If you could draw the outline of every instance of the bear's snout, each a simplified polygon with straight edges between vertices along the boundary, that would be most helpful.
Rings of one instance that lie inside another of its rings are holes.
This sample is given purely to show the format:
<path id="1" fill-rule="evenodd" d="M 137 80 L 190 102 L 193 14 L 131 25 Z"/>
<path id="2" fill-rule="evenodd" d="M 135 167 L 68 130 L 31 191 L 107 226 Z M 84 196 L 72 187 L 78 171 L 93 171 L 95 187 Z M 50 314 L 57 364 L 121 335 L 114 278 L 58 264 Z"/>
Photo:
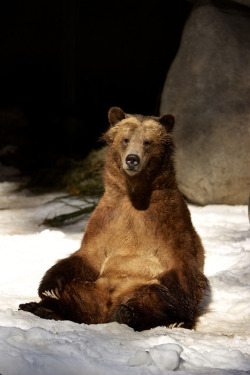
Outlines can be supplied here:
<path id="1" fill-rule="evenodd" d="M 132 169 L 138 165 L 139 165 L 140 161 L 140 157 L 138 155 L 134 154 L 129 154 L 128 156 L 127 154 L 126 160 L 125 158 L 126 163 L 130 169 Z"/>

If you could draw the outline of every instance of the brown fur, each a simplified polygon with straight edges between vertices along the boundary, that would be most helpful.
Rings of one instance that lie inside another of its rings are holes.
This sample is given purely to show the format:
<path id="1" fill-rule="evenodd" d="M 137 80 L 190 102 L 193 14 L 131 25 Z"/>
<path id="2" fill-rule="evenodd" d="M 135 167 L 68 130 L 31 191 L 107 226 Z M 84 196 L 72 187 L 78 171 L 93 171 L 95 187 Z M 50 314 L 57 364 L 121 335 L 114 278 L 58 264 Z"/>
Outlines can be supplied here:
<path id="1" fill-rule="evenodd" d="M 176 182 L 173 158 L 174 148 L 172 133 L 174 119 L 172 115 L 166 115 L 160 118 L 126 114 L 119 108 L 113 107 L 109 112 L 110 129 L 102 136 L 109 146 L 104 169 L 105 192 L 97 207 L 89 221 L 80 249 L 68 258 L 60 261 L 48 270 L 41 282 L 39 289 L 40 303 L 31 303 L 20 305 L 21 309 L 49 319 L 68 319 L 81 323 L 104 323 L 114 321 L 127 324 L 137 330 L 149 329 L 158 325 L 169 325 L 175 323 L 183 323 L 185 328 L 193 328 L 198 312 L 198 307 L 208 286 L 207 280 L 203 273 L 204 251 L 199 237 L 193 227 L 187 206 L 178 189 Z M 53 291 L 58 298 L 44 295 L 44 291 Z M 131 155 L 135 158 L 136 162 L 131 159 Z"/>

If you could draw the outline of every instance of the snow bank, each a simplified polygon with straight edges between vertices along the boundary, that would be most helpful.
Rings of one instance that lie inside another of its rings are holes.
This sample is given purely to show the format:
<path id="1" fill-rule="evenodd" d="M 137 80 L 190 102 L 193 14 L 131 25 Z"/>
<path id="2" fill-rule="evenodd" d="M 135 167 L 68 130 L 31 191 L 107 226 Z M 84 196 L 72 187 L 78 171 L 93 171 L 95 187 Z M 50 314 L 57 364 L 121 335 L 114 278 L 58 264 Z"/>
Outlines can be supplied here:
<path id="1" fill-rule="evenodd" d="M 126 326 L 115 323 L 88 326 L 67 321 L 61 322 L 43 320 L 29 313 L 17 311 L 19 303 L 38 300 L 37 289 L 40 280 L 45 271 L 58 259 L 66 256 L 79 248 L 82 235 L 83 222 L 67 227 L 62 231 L 50 230 L 41 224 L 45 218 L 51 217 L 54 212 L 63 209 L 62 204 L 54 200 L 55 194 L 36 196 L 26 192 L 21 193 L 16 191 L 17 184 L 4 182 L 0 184 L 0 360 L 0 375 L 87 375 L 150 374 L 154 375 L 171 374 L 175 371 L 181 374 L 250 374 L 250 245 L 250 229 L 246 206 L 214 206 L 198 207 L 190 205 L 193 221 L 203 241 L 206 251 L 205 272 L 211 282 L 212 292 L 204 304 L 205 311 L 199 320 L 196 330 L 187 330 L 180 328 L 171 329 L 160 327 L 139 333 Z"/>

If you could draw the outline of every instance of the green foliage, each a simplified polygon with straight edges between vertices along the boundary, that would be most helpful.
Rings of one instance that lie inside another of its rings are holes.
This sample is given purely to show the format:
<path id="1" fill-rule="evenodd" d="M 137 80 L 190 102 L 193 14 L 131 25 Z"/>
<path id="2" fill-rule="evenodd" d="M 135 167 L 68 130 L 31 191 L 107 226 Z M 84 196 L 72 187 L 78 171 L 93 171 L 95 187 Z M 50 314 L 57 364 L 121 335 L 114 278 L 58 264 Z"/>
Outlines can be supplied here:
<path id="1" fill-rule="evenodd" d="M 63 176 L 61 183 L 62 186 L 65 187 L 69 194 L 67 198 L 81 201 L 79 205 L 77 206 L 72 205 L 72 212 L 61 214 L 49 219 L 46 219 L 43 224 L 54 227 L 60 227 L 72 224 L 80 220 L 87 219 L 95 208 L 98 202 L 100 197 L 104 191 L 103 179 L 102 174 L 104 159 L 106 152 L 106 147 L 99 150 L 92 150 L 85 159 L 78 161 L 73 161 L 71 166 Z M 88 196 L 93 199 L 88 200 Z"/>
<path id="2" fill-rule="evenodd" d="M 104 190 L 102 174 L 104 159 L 106 152 L 106 147 L 99 150 L 92 150 L 85 159 L 75 162 L 74 163 L 69 171 L 64 175 L 63 180 L 63 185 L 66 186 L 67 190 L 71 195 L 84 194 L 88 196 L 92 196 L 101 195 Z"/>
<path id="3" fill-rule="evenodd" d="M 93 203 L 93 200 L 90 204 L 86 198 L 85 200 L 82 196 L 80 197 L 79 195 L 79 199 L 81 199 L 83 203 L 83 205 L 87 205 L 84 207 L 74 208 L 76 209 L 69 213 L 58 215 L 50 219 L 45 219 L 43 223 L 45 225 L 53 227 L 61 227 L 72 224 L 84 219 L 87 219 L 90 214 L 92 213 L 96 206 L 98 202 L 97 198 Z"/>

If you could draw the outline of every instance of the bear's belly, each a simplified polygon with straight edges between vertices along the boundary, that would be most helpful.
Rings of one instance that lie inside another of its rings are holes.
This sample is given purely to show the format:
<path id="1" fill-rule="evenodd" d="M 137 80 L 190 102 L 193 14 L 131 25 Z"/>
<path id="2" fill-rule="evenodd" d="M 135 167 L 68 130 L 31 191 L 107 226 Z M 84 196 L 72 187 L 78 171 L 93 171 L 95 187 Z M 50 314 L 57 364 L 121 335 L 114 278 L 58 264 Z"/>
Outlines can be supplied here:
<path id="1" fill-rule="evenodd" d="M 113 255 L 106 258 L 102 266 L 100 274 L 101 277 L 113 278 L 130 279 L 139 279 L 150 280 L 155 278 L 164 271 L 164 268 L 157 257 L 153 255 L 141 254 L 133 255 L 123 254 L 125 255 L 117 254 L 118 255 Z"/>
<path id="2" fill-rule="evenodd" d="M 115 255 L 107 257 L 103 263 L 100 275 L 96 282 L 96 286 L 109 295 L 112 300 L 112 303 L 136 288 L 146 284 L 152 284 L 159 283 L 157 276 L 165 270 L 156 256 L 136 255 Z"/>
<path id="3" fill-rule="evenodd" d="M 146 282 L 156 277 L 170 267 L 172 260 L 171 254 L 161 236 L 158 235 L 157 226 L 153 223 L 149 226 L 147 221 L 144 220 L 145 213 L 130 209 L 128 210 L 124 208 L 119 216 L 115 216 L 106 226 L 101 228 L 100 232 L 85 243 L 83 241 L 82 252 L 92 266 L 100 272 L 100 277 L 123 279 L 127 278 L 132 279 L 142 279 Z M 164 248 L 164 266 L 158 256 Z"/>

